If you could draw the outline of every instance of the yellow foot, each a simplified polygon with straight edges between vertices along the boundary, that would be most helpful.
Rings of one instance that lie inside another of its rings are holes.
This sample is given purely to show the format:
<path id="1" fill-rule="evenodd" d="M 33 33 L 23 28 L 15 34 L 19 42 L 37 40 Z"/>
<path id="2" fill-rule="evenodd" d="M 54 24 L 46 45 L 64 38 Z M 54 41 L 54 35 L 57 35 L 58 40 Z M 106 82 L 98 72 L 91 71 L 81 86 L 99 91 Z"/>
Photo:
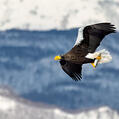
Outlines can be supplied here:
<path id="1" fill-rule="evenodd" d="M 95 69 L 96 67 L 97 66 L 99 61 L 101 60 L 101 56 L 99 56 L 101 55 L 97 56 L 93 64 L 92 62 L 91 64 Z"/>
<path id="2" fill-rule="evenodd" d="M 96 58 L 97 60 L 101 60 L 101 56 L 97 56 Z"/>
<path id="3" fill-rule="evenodd" d="M 95 64 L 93 63 L 90 64 L 95 68 L 96 68 Z"/>

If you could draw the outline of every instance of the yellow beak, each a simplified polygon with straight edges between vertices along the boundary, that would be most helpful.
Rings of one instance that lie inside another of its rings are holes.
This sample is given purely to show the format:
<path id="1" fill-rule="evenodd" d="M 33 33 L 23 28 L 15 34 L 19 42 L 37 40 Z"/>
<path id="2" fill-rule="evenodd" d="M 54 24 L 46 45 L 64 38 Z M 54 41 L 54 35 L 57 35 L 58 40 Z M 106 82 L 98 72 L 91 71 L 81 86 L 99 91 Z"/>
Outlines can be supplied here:
<path id="1" fill-rule="evenodd" d="M 54 60 L 60 60 L 61 58 L 61 56 L 55 56 Z"/>

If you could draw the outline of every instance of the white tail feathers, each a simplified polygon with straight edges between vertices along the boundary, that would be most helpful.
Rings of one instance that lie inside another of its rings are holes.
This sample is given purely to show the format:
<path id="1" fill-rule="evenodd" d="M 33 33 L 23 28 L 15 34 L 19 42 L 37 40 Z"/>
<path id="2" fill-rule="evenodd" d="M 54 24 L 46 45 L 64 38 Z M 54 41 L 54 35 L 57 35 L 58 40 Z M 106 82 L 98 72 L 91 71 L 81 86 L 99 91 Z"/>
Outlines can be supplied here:
<path id="1" fill-rule="evenodd" d="M 111 61 L 112 60 L 112 56 L 110 55 L 109 51 L 108 51 L 104 49 L 97 52 L 93 53 L 87 53 L 89 54 L 85 57 L 88 58 L 93 59 L 99 56 L 101 56 L 101 58 L 98 63 L 102 64 L 103 63 L 107 63 Z"/>
<path id="2" fill-rule="evenodd" d="M 101 60 L 99 61 L 100 65 L 102 63 L 107 63 L 111 61 L 112 60 L 112 56 L 110 55 L 109 51 L 108 51 L 104 49 L 98 52 L 101 54 Z"/>

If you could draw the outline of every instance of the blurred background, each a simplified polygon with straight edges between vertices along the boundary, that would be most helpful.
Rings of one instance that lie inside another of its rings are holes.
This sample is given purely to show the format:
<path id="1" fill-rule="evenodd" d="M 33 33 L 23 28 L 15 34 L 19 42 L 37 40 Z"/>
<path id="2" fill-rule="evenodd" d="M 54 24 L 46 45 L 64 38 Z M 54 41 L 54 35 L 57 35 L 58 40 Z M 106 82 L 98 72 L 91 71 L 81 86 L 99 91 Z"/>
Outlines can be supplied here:
<path id="1" fill-rule="evenodd" d="M 61 119 L 85 119 L 119 119 L 119 67 L 118 63 L 119 59 L 119 35 L 118 31 L 119 25 L 119 1 L 117 0 L 56 0 L 0 0 L 0 119 Z M 78 27 L 79 27 L 100 22 L 110 22 L 115 25 L 117 29 L 117 33 L 106 36 L 98 50 L 105 48 L 110 51 L 113 58 L 112 62 L 103 65 L 99 65 L 95 70 L 90 64 L 83 66 L 83 80 L 76 82 L 74 81 L 62 71 L 58 62 L 54 61 L 54 56 L 59 54 L 63 54 L 72 48 L 75 42 L 77 35 Z"/>

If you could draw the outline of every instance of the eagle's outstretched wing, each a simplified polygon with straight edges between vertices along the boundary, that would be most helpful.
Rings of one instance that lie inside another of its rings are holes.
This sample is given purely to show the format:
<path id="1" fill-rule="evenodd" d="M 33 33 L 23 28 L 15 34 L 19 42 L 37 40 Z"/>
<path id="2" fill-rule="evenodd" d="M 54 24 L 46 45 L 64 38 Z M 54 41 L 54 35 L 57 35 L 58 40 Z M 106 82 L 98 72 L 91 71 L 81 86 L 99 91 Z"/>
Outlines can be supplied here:
<path id="1" fill-rule="evenodd" d="M 81 27 L 79 30 L 77 39 L 75 43 L 74 47 L 78 45 L 87 45 L 88 47 L 88 52 L 91 53 L 95 52 L 96 48 L 100 45 L 100 43 L 106 35 L 111 34 L 109 33 L 113 33 L 115 32 L 115 28 L 114 25 L 113 25 L 110 23 L 97 23 L 99 24 L 90 25 L 85 27 Z"/>
<path id="2" fill-rule="evenodd" d="M 81 71 L 82 69 L 82 65 L 78 64 L 76 64 L 63 60 L 60 61 L 61 66 L 65 73 L 67 73 L 73 80 L 77 81 L 81 79 L 82 77 Z"/>

